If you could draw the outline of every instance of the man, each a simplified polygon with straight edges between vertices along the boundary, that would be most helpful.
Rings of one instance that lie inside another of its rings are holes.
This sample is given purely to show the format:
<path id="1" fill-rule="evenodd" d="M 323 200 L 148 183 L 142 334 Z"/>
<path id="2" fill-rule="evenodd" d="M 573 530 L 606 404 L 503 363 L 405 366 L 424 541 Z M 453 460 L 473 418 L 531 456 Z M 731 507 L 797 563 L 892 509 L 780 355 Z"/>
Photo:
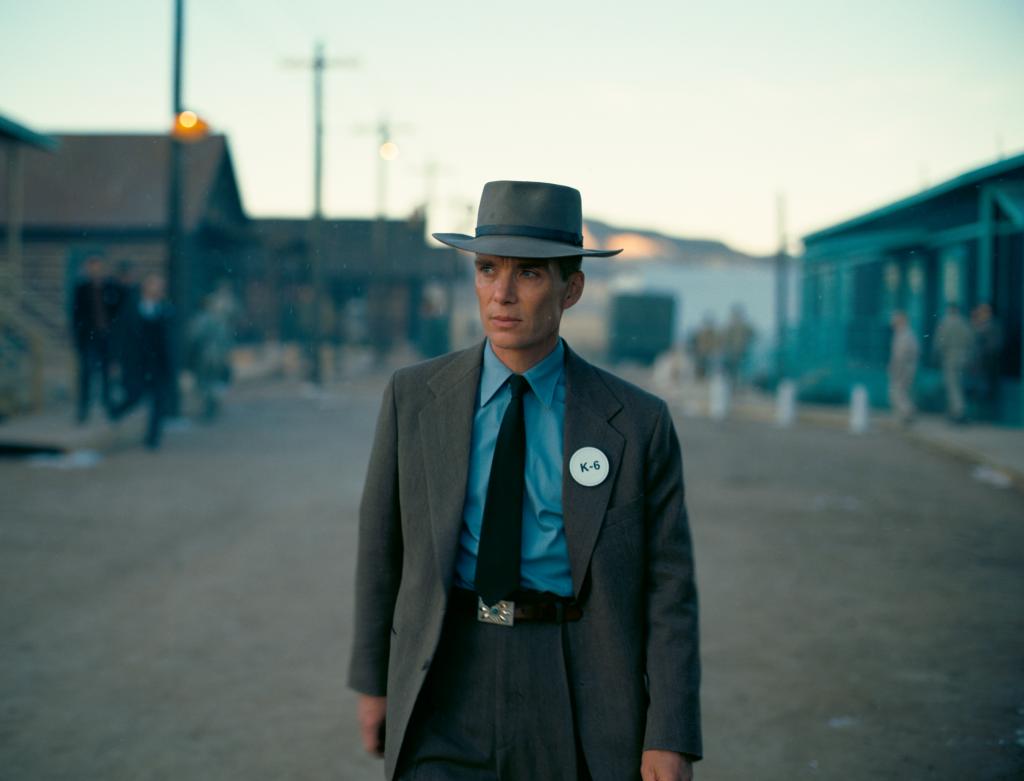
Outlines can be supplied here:
<path id="1" fill-rule="evenodd" d="M 964 394 L 964 373 L 971 355 L 973 336 L 970 326 L 961 314 L 957 302 L 948 302 L 945 315 L 936 330 L 935 349 L 939 356 L 942 368 L 947 400 L 947 414 L 953 423 L 966 423 L 966 410 Z"/>
<path id="2" fill-rule="evenodd" d="M 125 390 L 125 398 L 112 411 L 112 417 L 116 420 L 126 414 L 148 396 L 150 411 L 144 443 L 151 450 L 158 448 L 161 438 L 163 419 L 167 413 L 169 389 L 173 378 L 170 350 L 170 309 L 165 300 L 166 286 L 164 278 L 157 274 L 151 274 L 143 281 L 142 294 L 135 312 L 126 313 L 124 325 L 126 333 L 124 364 L 136 367 L 125 375 L 133 380 Z"/>
<path id="3" fill-rule="evenodd" d="M 107 278 L 104 260 L 100 255 L 93 255 L 85 259 L 84 266 L 85 277 L 75 287 L 72 305 L 72 336 L 78 359 L 78 376 L 77 421 L 81 424 L 88 419 L 91 403 L 91 391 L 93 374 L 99 374 L 103 407 L 109 412 L 112 404 L 110 381 L 110 345 L 111 323 L 115 316 L 118 303 L 117 284 Z"/>
<path id="4" fill-rule="evenodd" d="M 116 278 L 117 303 L 111 323 L 110 350 L 111 362 L 116 368 L 119 379 L 120 397 L 123 401 L 129 390 L 140 382 L 140 378 L 131 376 L 132 372 L 137 369 L 127 351 L 133 336 L 130 331 L 136 324 L 139 301 L 141 294 L 136 265 L 132 260 L 124 259 L 118 263 Z"/>
<path id="5" fill-rule="evenodd" d="M 990 420 L 999 420 L 999 397 L 1003 340 L 1002 326 L 994 316 L 991 305 L 987 302 L 981 302 L 972 313 L 972 325 L 974 336 L 973 356 L 976 375 L 979 405 L 982 416 Z"/>
<path id="6" fill-rule="evenodd" d="M 710 376 L 718 366 L 720 358 L 721 339 L 713 313 L 707 312 L 704 316 L 701 324 L 693 337 L 695 362 L 697 367 L 697 375 L 699 379 L 704 379 Z"/>
<path id="7" fill-rule="evenodd" d="M 919 359 L 919 343 L 908 323 L 906 315 L 903 311 L 898 310 L 893 312 L 891 319 L 892 337 L 888 369 L 889 387 L 889 401 L 898 422 L 905 427 L 912 422 L 915 412 L 915 407 L 912 397 L 912 390 Z"/>
<path id="8" fill-rule="evenodd" d="M 747 357 L 754 335 L 753 329 L 747 321 L 742 304 L 734 304 L 731 310 L 730 317 L 722 336 L 722 344 L 726 374 L 734 388 L 738 387 L 746 365 Z"/>
<path id="9" fill-rule="evenodd" d="M 568 779 L 678 781 L 692 778 L 691 763 L 701 755 L 698 695 L 697 605 L 679 445 L 665 402 L 583 361 L 558 337 L 562 313 L 578 302 L 585 288 L 580 258 L 618 253 L 583 248 L 580 194 L 569 187 L 531 182 L 490 182 L 483 190 L 475 237 L 437 233 L 434 238 L 475 254 L 475 283 L 485 344 L 397 371 L 385 392 L 361 505 L 355 631 L 349 683 L 359 693 L 359 725 L 366 749 L 384 755 L 388 779 Z"/>
<path id="10" fill-rule="evenodd" d="M 215 291 L 205 297 L 202 309 L 190 322 L 187 334 L 189 365 L 194 375 L 203 411 L 203 418 L 211 422 L 219 413 L 220 401 L 230 374 L 230 356 L 232 345 L 230 321 L 230 301 Z"/>

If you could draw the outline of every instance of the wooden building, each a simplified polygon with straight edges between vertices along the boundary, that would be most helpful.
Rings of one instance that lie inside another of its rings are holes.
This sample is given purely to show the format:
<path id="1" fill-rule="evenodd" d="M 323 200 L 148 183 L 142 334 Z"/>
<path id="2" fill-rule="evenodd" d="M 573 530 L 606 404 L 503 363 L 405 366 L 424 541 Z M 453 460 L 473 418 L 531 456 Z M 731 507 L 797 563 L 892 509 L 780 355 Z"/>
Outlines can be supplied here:
<path id="1" fill-rule="evenodd" d="M 38 408 L 43 403 L 45 341 L 41 329 L 24 313 L 22 304 L 23 244 L 22 226 L 24 209 L 24 157 L 28 150 L 40 150 L 52 153 L 60 146 L 56 139 L 36 132 L 8 118 L 0 116 L 0 152 L 3 178 L 2 197 L 7 205 L 3 215 L 3 253 L 0 257 L 0 417 L 25 409 Z"/>
<path id="2" fill-rule="evenodd" d="M 466 267 L 456 261 L 456 251 L 427 245 L 425 218 L 419 213 L 407 220 L 329 219 L 319 222 L 320 240 L 313 241 L 314 224 L 308 219 L 249 219 L 244 210 L 227 139 L 220 135 L 182 144 L 181 209 L 181 254 L 184 298 L 179 303 L 179 322 L 185 322 L 206 294 L 226 279 L 240 304 L 237 336 L 244 340 L 274 339 L 309 342 L 312 337 L 313 259 L 318 256 L 322 283 L 321 334 L 334 341 L 365 343 L 385 352 L 393 344 L 408 341 L 423 348 L 424 332 L 437 333 L 450 308 L 452 282 Z M 44 144 L 19 144 L 17 188 L 11 178 L 14 165 L 0 170 L 0 271 L 17 264 L 20 295 L 3 297 L 45 342 L 44 352 L 65 390 L 70 387 L 69 322 L 71 295 L 83 261 L 92 254 L 103 256 L 114 270 L 123 260 L 132 262 L 140 276 L 151 270 L 168 271 L 170 137 L 161 134 L 63 134 Z M 19 226 L 15 238 L 7 224 Z M 7 258 L 17 246 L 15 262 Z"/>
<path id="3" fill-rule="evenodd" d="M 1022 305 L 1024 293 L 1024 154 L 978 168 L 891 204 L 805 236 L 802 263 L 802 310 L 799 326 L 787 336 L 787 365 L 797 374 L 804 398 L 845 400 L 853 383 L 865 383 L 875 405 L 886 404 L 886 369 L 890 337 L 889 316 L 895 308 L 905 310 L 922 347 L 922 361 L 915 390 L 920 407 L 937 411 L 944 408 L 944 394 L 933 337 L 947 302 L 956 302 L 967 316 L 979 303 L 990 303 L 1004 334 L 1000 364 L 1000 403 L 994 419 L 1007 424 L 1024 425 L 1024 386 L 1022 382 Z"/>
<path id="4" fill-rule="evenodd" d="M 24 152 L 22 164 L 23 183 L 21 280 L 24 305 L 29 315 L 54 338 L 67 335 L 69 299 L 83 259 L 97 253 L 114 265 L 125 259 L 137 264 L 140 272 L 166 269 L 168 236 L 169 136 L 158 134 L 70 134 L 54 136 L 60 145 L 55 153 L 32 149 Z M 199 297 L 222 277 L 233 275 L 248 248 L 247 218 L 241 202 L 228 143 L 224 136 L 212 136 L 183 146 L 182 208 L 183 262 L 189 293 L 184 309 L 193 309 Z M 11 208 L 0 187 L 0 226 Z"/>

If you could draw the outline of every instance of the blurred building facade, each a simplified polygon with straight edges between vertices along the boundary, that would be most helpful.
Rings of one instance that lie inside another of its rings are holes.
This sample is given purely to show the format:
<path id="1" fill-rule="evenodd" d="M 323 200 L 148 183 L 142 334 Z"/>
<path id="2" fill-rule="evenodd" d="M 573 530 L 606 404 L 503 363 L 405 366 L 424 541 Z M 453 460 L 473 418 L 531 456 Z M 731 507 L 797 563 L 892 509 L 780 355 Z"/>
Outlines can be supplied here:
<path id="1" fill-rule="evenodd" d="M 311 309 L 315 296 L 314 257 L 320 258 L 320 333 L 326 341 L 368 343 L 380 351 L 408 341 L 430 355 L 446 347 L 452 282 L 464 273 L 453 250 L 428 246 L 425 217 L 419 213 L 407 220 L 320 220 L 318 241 L 310 219 L 252 219 L 245 213 L 227 138 L 213 135 L 182 145 L 179 273 L 184 277 L 178 315 L 184 323 L 210 291 L 228 288 L 238 301 L 237 336 L 244 340 L 305 340 L 311 337 Z M 68 393 L 71 361 L 69 330 L 71 296 L 83 262 L 93 254 L 105 258 L 112 273 L 124 260 L 133 263 L 139 278 L 150 271 L 168 272 L 170 138 L 165 134 L 67 134 L 45 137 L 9 122 L 0 127 L 0 142 L 9 152 L 9 164 L 0 167 L 0 272 L 1 279 L 17 278 L 17 295 L 6 282 L 2 295 L 5 311 L 15 312 L 42 347 L 48 384 L 58 384 Z M 7 318 L 4 334 L 27 344 Z"/>
<path id="2" fill-rule="evenodd" d="M 31 150 L 53 153 L 59 146 L 57 139 L 36 132 L 8 118 L 0 116 L 0 163 L 2 167 L 0 197 L 3 207 L 3 243 L 0 258 L 0 416 L 14 410 L 38 407 L 42 403 L 44 362 L 46 347 L 43 329 L 31 319 L 23 306 L 23 261 L 24 251 L 23 232 L 25 180 L 24 157 Z"/>
<path id="3" fill-rule="evenodd" d="M 409 342 L 430 354 L 437 352 L 426 344 L 427 334 L 440 318 L 447 318 L 451 307 L 451 284 L 465 272 L 465 264 L 459 264 L 456 250 L 427 246 L 425 217 L 420 212 L 405 220 L 325 219 L 320 222 L 319 239 L 309 219 L 261 218 L 251 220 L 253 251 L 246 260 L 248 284 L 246 298 L 256 338 L 306 342 L 313 327 L 314 284 L 313 259 L 319 246 L 321 290 L 320 332 L 327 343 L 368 345 L 383 353 L 398 343 Z"/>
<path id="4" fill-rule="evenodd" d="M 904 199 L 805 236 L 802 263 L 802 310 L 799 326 L 787 336 L 785 366 L 799 378 L 803 397 L 844 400 L 854 382 L 867 384 L 873 404 L 885 405 L 890 314 L 896 309 L 906 310 L 911 326 L 921 343 L 923 361 L 915 392 L 922 409 L 940 410 L 945 402 L 934 337 L 948 301 L 957 303 L 966 317 L 977 304 L 990 303 L 1004 335 L 999 361 L 1000 403 L 994 419 L 1005 424 L 1024 425 L 1024 387 L 1022 383 L 1024 279 L 1024 154 L 975 169 Z"/>
<path id="5" fill-rule="evenodd" d="M 112 267 L 123 260 L 136 264 L 140 273 L 167 270 L 169 137 L 160 134 L 75 134 L 55 136 L 60 146 L 55 154 L 34 150 L 24 155 L 23 172 L 24 181 L 22 281 L 25 306 L 32 317 L 56 337 L 67 333 L 68 301 L 82 262 L 90 255 L 102 255 Z M 240 266 L 248 245 L 247 219 L 242 206 L 228 143 L 222 135 L 185 145 L 182 205 L 183 261 L 190 296 L 183 306 L 188 311 L 216 279 L 230 275 Z M 0 195 L 0 217 L 11 207 Z"/>

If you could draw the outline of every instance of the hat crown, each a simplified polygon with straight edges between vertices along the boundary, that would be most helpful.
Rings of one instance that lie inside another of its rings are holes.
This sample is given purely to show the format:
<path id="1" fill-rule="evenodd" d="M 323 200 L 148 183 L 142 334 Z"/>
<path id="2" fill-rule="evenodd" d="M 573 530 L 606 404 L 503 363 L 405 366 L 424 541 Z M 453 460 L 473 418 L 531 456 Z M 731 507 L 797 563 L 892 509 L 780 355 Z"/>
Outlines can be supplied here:
<path id="1" fill-rule="evenodd" d="M 620 253 L 621 249 L 586 248 L 584 244 L 581 196 L 578 190 L 566 186 L 541 182 L 517 181 L 493 181 L 485 184 L 480 201 L 475 236 L 453 233 L 433 233 L 434 239 L 460 250 L 481 254 L 515 258 L 533 259 L 573 257 L 609 257 Z"/>
<path id="2" fill-rule="evenodd" d="M 577 243 L 582 244 L 582 208 L 580 192 L 574 188 L 550 183 L 519 181 L 493 181 L 485 184 L 481 197 L 477 221 L 477 236 L 484 233 L 503 234 L 502 227 L 534 229 L 572 235 Z"/>

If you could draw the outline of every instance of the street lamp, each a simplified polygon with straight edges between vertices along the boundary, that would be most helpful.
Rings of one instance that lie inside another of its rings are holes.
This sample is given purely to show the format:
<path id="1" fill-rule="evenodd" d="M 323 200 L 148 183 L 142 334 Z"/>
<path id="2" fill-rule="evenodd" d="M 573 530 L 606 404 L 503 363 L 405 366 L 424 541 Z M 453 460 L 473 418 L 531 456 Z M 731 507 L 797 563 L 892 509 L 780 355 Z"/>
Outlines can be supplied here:
<path id="1" fill-rule="evenodd" d="M 209 135 L 210 129 L 208 123 L 192 110 L 183 110 L 176 114 L 173 123 L 171 133 L 176 140 L 186 142 L 193 142 L 201 140 Z"/>

